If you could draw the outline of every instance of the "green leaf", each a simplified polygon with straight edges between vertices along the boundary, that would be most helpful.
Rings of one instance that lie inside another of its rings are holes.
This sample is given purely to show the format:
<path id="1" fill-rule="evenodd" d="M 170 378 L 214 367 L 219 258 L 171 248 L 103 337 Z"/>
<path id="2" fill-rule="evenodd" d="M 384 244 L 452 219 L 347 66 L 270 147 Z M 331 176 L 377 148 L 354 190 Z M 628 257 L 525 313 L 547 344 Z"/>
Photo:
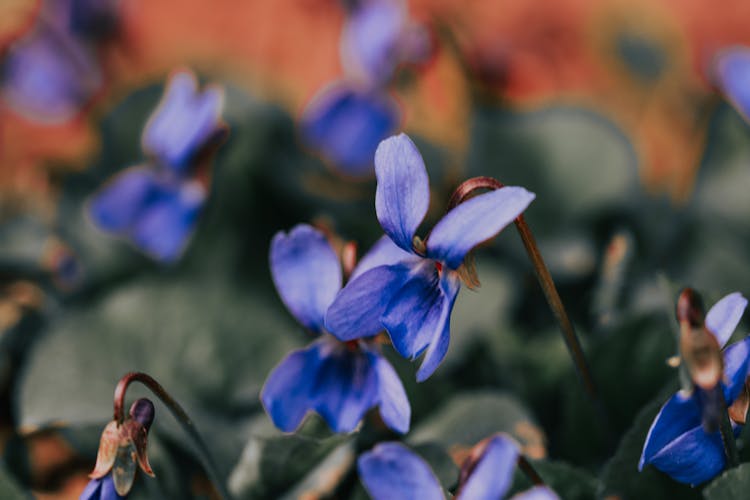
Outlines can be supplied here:
<path id="1" fill-rule="evenodd" d="M 727 471 L 710 483 L 704 490 L 703 496 L 707 500 L 730 500 L 734 499 L 745 498 L 750 490 L 750 463 L 743 463 L 737 467 Z"/>
<path id="2" fill-rule="evenodd" d="M 4 500 L 25 500 L 31 498 L 30 492 L 24 493 L 23 489 L 16 482 L 7 471 L 4 466 L 0 466 L 0 497 Z"/>

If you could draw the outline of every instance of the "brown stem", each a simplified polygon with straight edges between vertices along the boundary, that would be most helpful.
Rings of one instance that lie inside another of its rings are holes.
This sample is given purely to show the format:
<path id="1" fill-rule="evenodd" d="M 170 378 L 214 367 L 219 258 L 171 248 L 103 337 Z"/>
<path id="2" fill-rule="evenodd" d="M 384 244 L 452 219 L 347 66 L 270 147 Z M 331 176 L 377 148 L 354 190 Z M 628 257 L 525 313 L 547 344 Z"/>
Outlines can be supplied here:
<path id="1" fill-rule="evenodd" d="M 515 220 L 515 224 L 534 268 L 541 287 L 563 335 L 566 345 L 576 367 L 578 375 L 586 391 L 598 407 L 600 412 L 604 412 L 598 397 L 598 392 L 583 350 L 547 267 L 540 253 L 532 233 L 523 216 L 519 215 Z M 474 177 L 459 185 L 450 199 L 448 205 L 448 211 L 465 200 L 475 191 L 481 189 L 497 190 L 505 186 L 499 181 L 490 177 Z"/>
<path id="2" fill-rule="evenodd" d="M 114 393 L 114 419 L 118 424 L 122 424 L 124 417 L 124 410 L 125 396 L 128 386 L 133 382 L 139 382 L 148 388 L 163 402 L 193 441 L 198 450 L 200 459 L 216 491 L 223 498 L 228 499 L 232 498 L 221 481 L 214 463 L 206 445 L 189 416 L 176 401 L 166 391 L 157 381 L 147 374 L 140 372 L 130 372 L 123 376 L 118 383 Z"/>
<path id="3" fill-rule="evenodd" d="M 521 470 L 532 483 L 536 486 L 542 486 L 546 485 L 544 481 L 532 465 L 523 455 L 518 455 L 518 465 Z"/>

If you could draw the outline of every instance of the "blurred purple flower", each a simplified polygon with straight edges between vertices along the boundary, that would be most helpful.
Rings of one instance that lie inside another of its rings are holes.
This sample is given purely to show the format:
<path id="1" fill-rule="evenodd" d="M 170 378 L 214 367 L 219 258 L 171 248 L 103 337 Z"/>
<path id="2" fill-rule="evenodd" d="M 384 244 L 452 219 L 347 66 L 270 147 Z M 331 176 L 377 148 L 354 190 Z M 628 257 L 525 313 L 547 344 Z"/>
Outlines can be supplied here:
<path id="1" fill-rule="evenodd" d="M 494 236 L 525 210 L 535 195 L 520 187 L 506 187 L 477 196 L 459 205 L 444 216 L 433 228 L 423 248 L 414 249 L 415 232 L 426 214 L 429 203 L 429 182 L 423 161 L 415 145 L 404 133 L 383 141 L 376 151 L 375 168 L 377 177 L 376 208 L 378 219 L 388 238 L 381 240 L 355 270 L 350 281 L 336 297 L 326 315 L 326 328 L 343 342 L 370 336 L 385 328 L 398 352 L 405 357 L 414 359 L 425 351 L 424 360 L 417 374 L 417 381 L 423 381 L 435 371 L 447 352 L 451 311 L 460 287 L 459 268 L 472 248 Z"/>
<path id="2" fill-rule="evenodd" d="M 113 480 L 111 475 L 108 475 L 102 478 L 90 480 L 78 499 L 81 500 L 121 500 L 127 497 L 118 494 L 115 489 Z"/>
<path id="3" fill-rule="evenodd" d="M 178 72 L 171 78 L 161 103 L 150 119 L 143 133 L 143 149 L 149 157 L 149 165 L 128 168 L 116 176 L 92 197 L 88 209 L 94 223 L 103 231 L 128 238 L 137 247 L 156 260 L 164 262 L 175 262 L 181 255 L 197 221 L 207 195 L 207 189 L 204 183 L 194 172 L 200 153 L 208 149 L 226 130 L 221 120 L 222 94 L 219 88 L 209 87 L 199 93 L 195 77 L 190 72 Z"/>
<path id="4" fill-rule="evenodd" d="M 70 0 L 44 1 L 34 27 L 27 34 L 11 46 L 3 61 L 2 74 L 2 94 L 9 106 L 22 115 L 37 122 L 53 124 L 65 122 L 76 116 L 102 86 L 103 76 L 92 49 L 70 29 Z"/>
<path id="5" fill-rule="evenodd" d="M 404 389 L 394 369 L 381 354 L 377 345 L 370 341 L 341 343 L 324 332 L 324 317 L 326 309 L 342 286 L 342 273 L 338 257 L 322 233 L 310 226 L 302 224 L 295 227 L 287 235 L 280 231 L 272 240 L 270 254 L 271 273 L 278 292 L 288 309 L 301 324 L 320 337 L 308 347 L 292 352 L 276 366 L 267 379 L 261 392 L 261 401 L 276 426 L 286 432 L 293 431 L 300 425 L 308 411 L 318 412 L 335 432 L 352 432 L 369 409 L 378 406 L 381 417 L 388 427 L 400 433 L 408 432 L 411 410 Z"/>
<path id="6" fill-rule="evenodd" d="M 639 470 L 650 463 L 679 482 L 696 485 L 706 482 L 719 474 L 726 467 L 726 458 L 719 431 L 707 433 L 702 424 L 701 393 L 697 390 L 690 394 L 680 391 L 673 395 L 661 409 L 649 430 L 638 466 Z M 724 376 L 721 384 L 726 405 L 731 405 L 741 393 L 750 374 L 748 370 L 750 363 L 750 335 L 743 340 L 733 344 L 724 350 Z M 710 309 L 705 319 L 706 329 L 716 337 L 720 346 L 724 346 L 735 329 L 747 304 L 747 300 L 737 292 L 723 298 Z M 742 427 L 732 422 L 735 433 Z"/>
<path id="7" fill-rule="evenodd" d="M 428 500 L 440 500 L 445 498 L 442 488 L 436 477 L 424 460 L 400 443 L 394 442 L 387 442 L 376 445 L 373 450 L 363 454 L 358 460 L 358 469 L 360 478 L 372 498 L 376 500 L 396 500 L 418 498 Z M 474 456 L 464 465 L 458 487 L 454 498 L 461 500 L 496 500 L 502 498 L 507 492 L 511 485 L 519 454 L 518 445 L 510 438 L 502 434 L 497 434 L 476 446 Z M 537 486 L 512 498 L 523 499 L 553 500 L 559 497 L 545 486 Z"/>
<path id="8" fill-rule="evenodd" d="M 70 4 L 70 27 L 73 32 L 84 38 L 95 40 L 102 40 L 112 36 L 117 32 L 119 19 L 118 13 L 119 0 L 69 0 Z"/>
<path id="9" fill-rule="evenodd" d="M 716 56 L 714 63 L 715 77 L 718 85 L 735 108 L 746 120 L 750 121 L 750 47 L 737 46 L 725 49 Z"/>

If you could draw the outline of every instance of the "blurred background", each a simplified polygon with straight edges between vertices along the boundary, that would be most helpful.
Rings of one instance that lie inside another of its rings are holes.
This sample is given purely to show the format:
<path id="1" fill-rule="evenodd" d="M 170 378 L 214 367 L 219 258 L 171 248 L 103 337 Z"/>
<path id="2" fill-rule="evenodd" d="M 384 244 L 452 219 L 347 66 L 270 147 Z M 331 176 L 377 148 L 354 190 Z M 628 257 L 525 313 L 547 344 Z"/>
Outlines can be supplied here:
<path id="1" fill-rule="evenodd" d="M 414 139 L 425 159 L 434 192 L 423 235 L 442 214 L 453 188 L 470 176 L 487 175 L 537 193 L 526 216 L 584 343 L 609 413 L 606 424 L 589 407 L 517 235 L 511 228 L 476 253 L 481 289 L 460 294 L 452 322 L 451 346 L 446 361 L 429 381 L 416 385 L 414 365 L 389 354 L 405 384 L 413 407 L 412 433 L 405 439 L 422 451 L 449 487 L 458 472 L 449 458 L 494 431 L 510 431 L 570 499 L 617 493 L 623 497 L 700 497 L 700 491 L 679 486 L 652 470 L 638 475 L 635 466 L 649 423 L 678 377 L 665 361 L 676 353 L 673 307 L 677 291 L 687 285 L 703 292 L 708 305 L 732 290 L 748 294 L 750 235 L 750 129 L 724 89 L 716 57 L 750 42 L 750 3 L 739 0 L 604 0 L 409 0 L 388 65 L 368 65 L 364 57 L 380 31 L 346 31 L 365 2 L 326 0 L 1 0 L 0 9 L 0 435 L 4 467 L 0 476 L 0 497 L 76 498 L 88 480 L 116 381 L 127 371 L 142 370 L 157 378 L 194 416 L 234 494 L 241 498 L 276 498 L 314 492 L 318 497 L 359 498 L 363 493 L 348 459 L 330 460 L 333 450 L 362 448 L 386 431 L 364 429 L 355 436 L 334 436 L 313 416 L 297 437 L 275 432 L 257 397 L 268 372 L 292 349 L 310 340 L 284 309 L 272 285 L 266 260 L 271 235 L 306 221 L 359 244 L 361 254 L 382 234 L 375 216 L 372 152 L 380 139 L 403 130 Z M 86 210 L 93 194 L 119 171 L 151 161 L 140 138 L 171 74 L 184 68 L 224 89 L 223 119 L 231 130 L 208 168 L 206 204 L 179 260 L 168 264 L 148 257 L 125 237 L 113 237 L 94 225 Z M 203 498 L 211 490 L 186 438 L 159 404 L 150 449 L 157 480 L 138 476 L 133 498 Z M 339 474 L 335 484 L 319 485 L 323 464 Z"/>

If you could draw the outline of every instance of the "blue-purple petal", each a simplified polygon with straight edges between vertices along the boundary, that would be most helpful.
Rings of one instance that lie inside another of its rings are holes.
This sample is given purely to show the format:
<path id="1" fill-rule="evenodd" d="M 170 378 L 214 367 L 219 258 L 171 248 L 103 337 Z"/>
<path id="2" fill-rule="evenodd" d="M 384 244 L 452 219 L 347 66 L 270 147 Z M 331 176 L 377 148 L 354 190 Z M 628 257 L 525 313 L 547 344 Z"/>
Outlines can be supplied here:
<path id="1" fill-rule="evenodd" d="M 330 245 L 324 234 L 308 225 L 301 224 L 296 226 L 287 234 L 279 231 L 272 240 L 269 255 L 271 273 L 276 288 L 284 303 L 297 320 L 308 329 L 319 332 L 323 329 L 325 312 L 342 286 L 342 272 L 338 257 Z"/>
<path id="2" fill-rule="evenodd" d="M 724 352 L 724 397 L 727 405 L 732 404 L 742 391 L 749 373 L 750 357 L 750 335 L 726 348 Z"/>
<path id="3" fill-rule="evenodd" d="M 719 86 L 722 88 L 726 96 L 739 112 L 744 116 L 746 120 L 750 120 L 750 48 L 738 46 L 724 50 L 717 56 L 715 68 Z"/>
<path id="4" fill-rule="evenodd" d="M 345 174 L 354 177 L 372 177 L 375 154 L 378 144 L 396 130 L 400 121 L 400 111 L 394 100 L 384 91 L 365 91 L 347 84 L 338 84 L 324 89 L 308 105 L 300 121 L 301 136 L 306 145 L 317 152 L 336 169 Z"/>
<path id="5" fill-rule="evenodd" d="M 125 498 L 116 492 L 112 476 L 108 474 L 104 478 L 91 479 L 80 495 L 78 500 L 121 500 Z"/>
<path id="6" fill-rule="evenodd" d="M 407 135 L 403 133 L 385 140 L 378 146 L 375 156 L 375 169 L 377 178 L 376 201 L 376 210 L 378 219 L 386 234 L 400 247 L 408 252 L 412 251 L 413 238 L 417 229 L 427 212 L 430 198 L 429 181 L 423 160 L 415 145 Z"/>
<path id="7" fill-rule="evenodd" d="M 133 167 L 125 170 L 113 178 L 91 197 L 88 207 L 88 211 L 94 223 L 99 229 L 111 233 L 122 233 L 132 226 L 154 195 L 158 188 L 153 172 L 143 167 Z"/>
<path id="8" fill-rule="evenodd" d="M 663 448 L 649 460 L 651 464 L 677 481 L 692 485 L 699 485 L 715 477 L 725 468 L 726 458 L 719 431 L 707 434 L 700 425 L 683 434 Z"/>
<path id="9" fill-rule="evenodd" d="M 477 463 L 463 485 L 460 485 L 457 498 L 461 500 L 495 500 L 503 497 L 512 484 L 513 474 L 516 467 L 519 453 L 518 445 L 510 438 L 502 434 L 498 434 L 490 439 Z"/>
<path id="10" fill-rule="evenodd" d="M 326 329 L 340 340 L 345 341 L 374 335 L 383 329 L 381 318 L 394 293 L 398 291 L 409 276 L 411 267 L 401 264 L 392 266 L 380 266 L 369 270 L 348 283 L 337 295 L 327 312 L 325 319 Z"/>
<path id="11" fill-rule="evenodd" d="M 740 292 L 735 292 L 724 297 L 715 304 L 708 312 L 705 319 L 705 324 L 708 330 L 714 334 L 722 347 L 726 344 L 739 323 L 747 305 L 747 299 L 742 296 Z"/>
<path id="12" fill-rule="evenodd" d="M 559 498 L 549 487 L 545 486 L 535 486 L 530 489 L 523 492 L 517 494 L 512 497 L 511 496 L 511 500 L 559 500 Z"/>
<path id="13" fill-rule="evenodd" d="M 663 406 L 653 422 L 646 439 L 638 467 L 640 471 L 644 465 L 652 462 L 653 458 L 657 455 L 672 442 L 676 440 L 682 435 L 691 431 L 696 428 L 701 428 L 701 410 L 699 402 L 692 396 L 685 396 L 681 393 L 675 393 Z"/>
<path id="14" fill-rule="evenodd" d="M 174 262 L 181 256 L 194 229 L 205 200 L 206 194 L 204 188 L 197 181 L 189 181 L 175 185 L 164 185 L 162 190 L 139 215 L 132 230 L 132 239 L 134 244 L 145 253 L 156 260 L 167 263 Z"/>
<path id="15" fill-rule="evenodd" d="M 276 426 L 283 431 L 288 432 L 294 431 L 302 422 L 307 412 L 314 409 L 317 397 L 314 391 L 315 377 L 322 361 L 321 348 L 321 343 L 314 343 L 306 348 L 292 352 L 277 365 L 270 373 L 260 393 L 261 400 L 267 413 Z"/>
<path id="16" fill-rule="evenodd" d="M 220 117 L 224 93 L 218 88 L 212 86 L 198 92 L 195 76 L 189 72 L 178 72 L 170 78 L 166 91 L 158 108 L 152 115 L 143 133 L 142 140 L 144 150 L 154 156 L 161 164 L 178 172 L 183 172 L 193 159 L 195 154 L 222 130 Z"/>
<path id="17" fill-rule="evenodd" d="M 507 186 L 500 189 L 479 195 L 459 205 L 446 214 L 431 231 L 427 244 L 427 253 L 429 257 L 445 262 L 449 267 L 456 269 L 461 265 L 465 256 L 473 247 L 494 236 L 521 214 L 536 196 L 524 188 Z"/>
<path id="18" fill-rule="evenodd" d="M 358 471 L 361 480 L 371 497 L 375 500 L 410 500 L 414 499 L 427 500 L 444 500 L 444 494 L 438 481 L 431 469 L 420 457 L 401 444 L 396 442 L 379 443 L 369 452 L 362 454 L 358 460 Z"/>
<path id="19" fill-rule="evenodd" d="M 390 237 L 386 236 L 382 236 L 360 260 L 350 276 L 350 281 L 367 271 L 376 267 L 384 265 L 392 265 L 404 262 L 413 263 L 420 259 L 420 257 L 412 253 L 405 251 L 396 245 Z"/>
<path id="20" fill-rule="evenodd" d="M 363 2 L 349 15 L 343 30 L 341 40 L 341 50 L 345 69 L 347 73 L 359 79 L 368 85 L 376 86 L 388 81 L 391 77 L 396 66 L 400 62 L 399 45 L 408 19 L 405 5 L 400 0 L 372 0 Z"/>
<path id="21" fill-rule="evenodd" d="M 444 358 L 448 349 L 450 338 L 450 326 L 451 314 L 460 286 L 460 282 L 459 278 L 451 273 L 445 273 L 441 279 L 440 285 L 443 296 L 442 306 L 439 320 L 433 336 L 426 351 L 421 365 L 416 375 L 418 382 L 422 382 L 432 375 Z"/>
<path id="22" fill-rule="evenodd" d="M 381 416 L 386 425 L 393 430 L 402 434 L 406 434 L 410 426 L 411 408 L 404 388 L 396 372 L 389 362 L 381 355 L 372 353 L 372 356 L 378 379 L 378 388 L 379 410 Z"/>

